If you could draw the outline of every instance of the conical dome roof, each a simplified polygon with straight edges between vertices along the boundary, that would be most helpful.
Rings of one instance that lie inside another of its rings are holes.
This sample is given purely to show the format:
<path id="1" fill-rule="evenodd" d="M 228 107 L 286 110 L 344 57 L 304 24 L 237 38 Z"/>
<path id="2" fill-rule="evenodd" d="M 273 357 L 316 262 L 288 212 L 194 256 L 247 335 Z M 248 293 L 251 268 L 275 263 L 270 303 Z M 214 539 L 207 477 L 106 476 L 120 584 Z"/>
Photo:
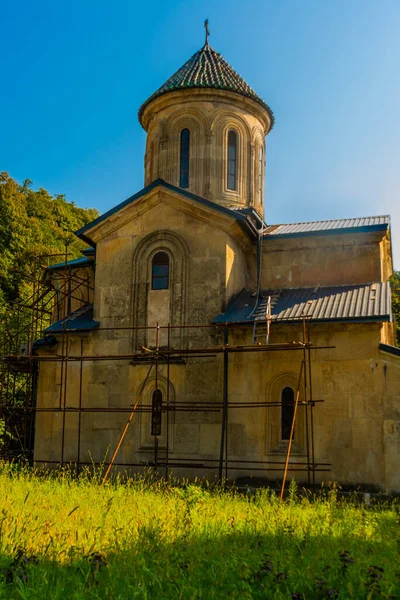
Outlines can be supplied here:
<path id="1" fill-rule="evenodd" d="M 207 41 L 206 44 L 197 52 L 154 93 L 143 103 L 139 110 L 138 116 L 141 123 L 143 113 L 145 109 L 155 98 L 174 91 L 193 88 L 208 88 L 226 90 L 250 98 L 262 106 L 267 112 L 271 120 L 271 129 L 274 123 L 274 116 L 272 110 L 234 70 L 222 57 L 219 53 L 212 49 Z"/>

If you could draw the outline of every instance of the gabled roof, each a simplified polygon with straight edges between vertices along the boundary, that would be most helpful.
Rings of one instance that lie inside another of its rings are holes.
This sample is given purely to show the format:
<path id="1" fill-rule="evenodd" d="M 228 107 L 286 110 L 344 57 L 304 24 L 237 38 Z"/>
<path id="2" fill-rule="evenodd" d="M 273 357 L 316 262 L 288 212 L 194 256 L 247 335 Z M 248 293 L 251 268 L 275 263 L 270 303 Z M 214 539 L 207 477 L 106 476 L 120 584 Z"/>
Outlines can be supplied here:
<path id="1" fill-rule="evenodd" d="M 243 290 L 230 305 L 225 313 L 218 315 L 212 323 L 251 323 L 257 320 L 265 320 L 268 298 L 271 297 L 271 305 L 272 321 L 298 321 L 304 316 L 309 317 L 312 322 L 325 321 L 390 321 L 392 318 L 390 285 L 387 281 L 368 284 L 318 287 L 310 288 L 294 288 L 275 290 L 262 290 L 256 304 L 257 292 L 249 290 Z"/>
<path id="2" fill-rule="evenodd" d="M 390 216 L 386 215 L 382 216 L 378 216 L 355 218 L 295 223 L 268 226 L 264 232 L 264 239 L 283 237 L 296 237 L 304 235 L 315 234 L 332 234 L 348 232 L 377 231 L 386 231 L 390 226 Z"/>
<path id="3" fill-rule="evenodd" d="M 144 110 L 154 99 L 168 93 L 183 89 L 198 88 L 204 89 L 210 88 L 230 91 L 252 99 L 264 108 L 267 112 L 271 121 L 271 128 L 273 127 L 274 121 L 274 115 L 270 108 L 222 57 L 219 53 L 212 49 L 206 41 L 206 44 L 197 52 L 179 69 L 155 92 L 143 103 L 139 110 L 138 117 L 141 124 Z"/>
<path id="4" fill-rule="evenodd" d="M 168 190 L 181 195 L 202 205 L 210 209 L 226 215 L 237 221 L 244 230 L 254 238 L 258 235 L 255 227 L 247 216 L 235 210 L 227 208 L 188 191 L 168 183 L 161 179 L 157 179 L 149 185 L 124 201 L 117 205 L 77 231 L 76 235 L 91 245 L 93 245 L 92 240 L 85 235 L 90 229 L 99 224 L 129 205 L 139 200 L 144 196 L 153 190 L 158 187 L 162 187 Z"/>
<path id="5" fill-rule="evenodd" d="M 100 323 L 93 319 L 93 304 L 86 304 L 66 317 L 54 323 L 44 330 L 45 334 L 52 333 L 63 333 L 64 331 L 73 332 L 79 332 L 90 331 L 98 327 Z"/>

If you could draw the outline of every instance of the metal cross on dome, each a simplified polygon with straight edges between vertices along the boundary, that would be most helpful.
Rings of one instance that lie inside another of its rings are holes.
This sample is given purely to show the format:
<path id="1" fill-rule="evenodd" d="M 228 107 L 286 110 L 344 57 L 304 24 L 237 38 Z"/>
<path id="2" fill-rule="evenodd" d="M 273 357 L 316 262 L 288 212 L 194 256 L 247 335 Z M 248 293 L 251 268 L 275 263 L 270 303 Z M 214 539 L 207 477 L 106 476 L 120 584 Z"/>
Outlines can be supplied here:
<path id="1" fill-rule="evenodd" d="M 205 43 L 208 44 L 208 38 L 210 33 L 208 25 L 209 22 L 207 18 L 204 22 L 204 26 L 206 31 L 206 38 Z"/>

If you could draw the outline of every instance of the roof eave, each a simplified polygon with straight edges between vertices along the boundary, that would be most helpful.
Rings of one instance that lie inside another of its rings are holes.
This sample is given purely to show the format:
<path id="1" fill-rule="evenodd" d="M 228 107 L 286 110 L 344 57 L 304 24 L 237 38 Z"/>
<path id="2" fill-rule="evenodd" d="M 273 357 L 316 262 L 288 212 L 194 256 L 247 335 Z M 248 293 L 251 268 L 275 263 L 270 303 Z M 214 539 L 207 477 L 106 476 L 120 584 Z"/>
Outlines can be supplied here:
<path id="1" fill-rule="evenodd" d="M 360 317 L 341 317 L 317 319 L 307 318 L 307 322 L 312 324 L 327 323 L 372 323 L 391 322 L 391 315 L 380 315 L 382 316 Z M 227 321 L 219 320 L 213 320 L 211 324 L 220 325 L 226 325 L 245 326 L 254 325 L 255 321 L 261 321 L 261 319 L 256 319 L 252 320 Z M 272 318 L 271 324 L 299 324 L 303 322 L 301 317 L 290 319 L 276 319 Z"/>
<path id="2" fill-rule="evenodd" d="M 151 104 L 159 99 L 171 94 L 176 94 L 190 92 L 194 90 L 207 93 L 218 92 L 225 92 L 252 102 L 262 109 L 267 115 L 269 124 L 267 134 L 273 129 L 275 122 L 275 116 L 271 108 L 260 98 L 258 99 L 254 97 L 228 88 L 207 86 L 198 86 L 192 85 L 185 87 L 165 90 L 159 93 L 157 92 L 151 95 L 140 107 L 138 113 L 138 120 L 143 129 L 147 132 L 147 125 L 146 120 L 144 117 L 146 111 Z"/>
<path id="3" fill-rule="evenodd" d="M 379 349 L 384 352 L 395 356 L 400 357 L 400 348 L 399 348 L 380 342 L 379 345 Z"/>
<path id="4" fill-rule="evenodd" d="M 158 187 L 166 189 L 174 193 L 177 193 L 197 202 L 210 209 L 226 215 L 238 222 L 239 226 L 249 235 L 254 239 L 258 236 L 257 230 L 251 223 L 248 218 L 244 215 L 239 214 L 235 211 L 202 197 L 168 183 L 159 178 L 135 194 L 97 218 L 93 221 L 77 231 L 75 235 L 95 248 L 95 244 L 88 235 L 89 231 L 130 204 L 141 198 Z"/>

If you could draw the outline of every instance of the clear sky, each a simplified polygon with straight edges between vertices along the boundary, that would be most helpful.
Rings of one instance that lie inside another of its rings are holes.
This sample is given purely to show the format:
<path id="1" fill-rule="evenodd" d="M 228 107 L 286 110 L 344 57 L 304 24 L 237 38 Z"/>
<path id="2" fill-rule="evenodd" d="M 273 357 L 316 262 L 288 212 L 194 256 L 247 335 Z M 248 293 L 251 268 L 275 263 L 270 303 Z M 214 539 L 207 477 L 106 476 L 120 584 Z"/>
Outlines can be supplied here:
<path id="1" fill-rule="evenodd" d="M 395 266 L 400 269 L 400 210 L 399 193 L 400 137 L 400 0 L 212 0 L 178 0 L 139 2 L 132 0 L 79 0 L 60 1 L 4 0 L 0 4 L 1 13 L 0 36 L 0 168 L 21 181 L 27 178 L 54 194 L 62 193 L 82 207 L 96 207 L 102 213 L 142 188 L 145 135 L 136 118 L 139 105 L 204 44 L 204 18 L 210 19 L 210 43 L 273 109 L 277 124 L 267 139 L 266 222 L 275 223 L 385 214 L 391 213 Z"/>

